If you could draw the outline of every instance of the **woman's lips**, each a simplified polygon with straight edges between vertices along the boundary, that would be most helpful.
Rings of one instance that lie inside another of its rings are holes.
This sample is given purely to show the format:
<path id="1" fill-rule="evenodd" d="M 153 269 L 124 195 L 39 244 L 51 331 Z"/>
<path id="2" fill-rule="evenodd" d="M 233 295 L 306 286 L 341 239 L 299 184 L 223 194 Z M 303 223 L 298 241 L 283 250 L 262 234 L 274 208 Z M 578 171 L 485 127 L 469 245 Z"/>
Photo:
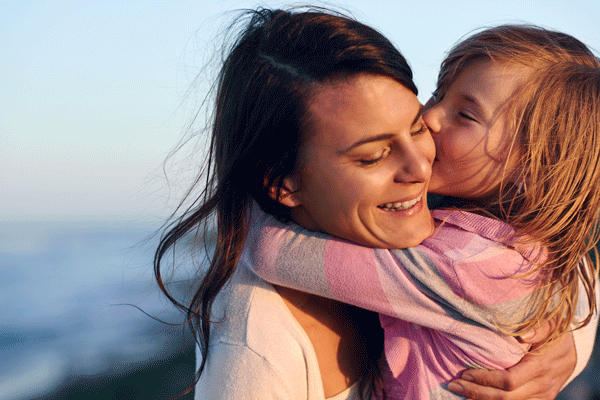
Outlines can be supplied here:
<path id="1" fill-rule="evenodd" d="M 398 202 L 388 203 L 378 206 L 380 208 L 384 210 L 391 211 L 395 211 L 406 210 L 411 208 L 421 200 L 422 196 L 420 194 L 418 197 L 411 200 L 404 201 Z"/>

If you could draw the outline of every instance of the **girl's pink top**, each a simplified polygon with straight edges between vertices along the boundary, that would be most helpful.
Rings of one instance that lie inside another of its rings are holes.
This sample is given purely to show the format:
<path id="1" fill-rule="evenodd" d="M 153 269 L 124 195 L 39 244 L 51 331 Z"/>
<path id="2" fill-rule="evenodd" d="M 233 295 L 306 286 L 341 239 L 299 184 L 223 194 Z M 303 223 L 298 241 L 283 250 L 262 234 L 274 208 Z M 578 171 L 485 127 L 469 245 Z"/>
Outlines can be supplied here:
<path id="1" fill-rule="evenodd" d="M 380 319 L 385 335 L 384 348 L 389 370 L 384 375 L 385 388 L 390 399 L 452 399 L 461 398 L 446 389 L 446 384 L 467 368 L 505 369 L 519 362 L 529 348 L 506 333 L 510 326 L 526 319 L 536 305 L 537 274 L 528 274 L 534 261 L 539 261 L 543 254 L 538 247 L 518 245 L 512 240 L 513 228 L 499 221 L 467 212 L 444 210 L 432 211 L 437 227 L 434 234 L 417 247 L 399 250 L 374 249 L 323 234 L 308 231 L 294 224 L 285 225 L 254 207 L 251 214 L 250 229 L 242 257 L 258 276 L 272 283 L 331 298 L 380 313 Z"/>

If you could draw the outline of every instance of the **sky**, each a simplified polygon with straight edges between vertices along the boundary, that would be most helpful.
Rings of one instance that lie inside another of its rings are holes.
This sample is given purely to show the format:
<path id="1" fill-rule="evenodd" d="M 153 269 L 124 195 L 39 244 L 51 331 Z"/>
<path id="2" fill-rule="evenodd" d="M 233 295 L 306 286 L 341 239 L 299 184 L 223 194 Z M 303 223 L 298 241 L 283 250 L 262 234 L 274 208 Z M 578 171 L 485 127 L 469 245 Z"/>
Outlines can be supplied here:
<path id="1" fill-rule="evenodd" d="M 527 22 L 570 33 L 600 53 L 600 3 L 596 0 L 510 0 L 394 1 L 346 0 L 304 3 L 277 1 L 224 0 L 220 1 L 49 1 L 16 1 L 0 1 L 0 221 L 43 221 L 47 220 L 136 222 L 162 220 L 172 211 L 202 160 L 203 145 L 190 146 L 164 164 L 166 157 L 178 144 L 201 104 L 211 80 L 224 29 L 237 14 L 236 10 L 260 6 L 285 8 L 300 4 L 314 4 L 348 12 L 361 21 L 379 30 L 395 44 L 409 61 L 414 71 L 421 101 L 426 101 L 433 89 L 438 67 L 448 49 L 462 37 L 477 28 L 506 23 Z"/>

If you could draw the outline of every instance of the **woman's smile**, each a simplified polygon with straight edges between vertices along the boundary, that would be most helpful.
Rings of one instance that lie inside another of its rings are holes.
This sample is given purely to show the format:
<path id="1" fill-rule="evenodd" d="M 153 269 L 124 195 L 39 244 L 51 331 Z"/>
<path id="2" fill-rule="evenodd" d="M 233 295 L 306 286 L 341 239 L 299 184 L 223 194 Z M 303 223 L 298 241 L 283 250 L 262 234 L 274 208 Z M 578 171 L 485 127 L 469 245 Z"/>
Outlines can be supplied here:
<path id="1" fill-rule="evenodd" d="M 404 201 L 400 201 L 387 203 L 383 205 L 377 206 L 380 208 L 387 211 L 394 211 L 407 210 L 413 208 L 422 198 L 422 196 L 420 196 L 416 198 L 411 200 Z"/>

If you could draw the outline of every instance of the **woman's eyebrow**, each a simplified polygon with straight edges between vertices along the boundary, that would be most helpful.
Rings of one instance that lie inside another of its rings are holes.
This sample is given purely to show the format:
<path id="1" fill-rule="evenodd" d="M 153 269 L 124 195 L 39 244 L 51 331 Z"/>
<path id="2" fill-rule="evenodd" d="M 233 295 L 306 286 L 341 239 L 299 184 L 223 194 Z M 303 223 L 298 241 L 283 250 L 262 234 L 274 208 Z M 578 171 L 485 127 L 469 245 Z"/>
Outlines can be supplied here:
<path id="1" fill-rule="evenodd" d="M 338 155 L 342 155 L 349 152 L 355 148 L 365 144 L 390 139 L 395 135 L 392 133 L 384 133 L 379 135 L 369 137 L 359 140 L 351 145 L 347 148 L 342 150 L 337 151 Z M 416 115 L 411 124 L 411 127 L 417 124 L 420 120 L 423 114 L 424 110 L 424 106 L 420 105 L 419 109 Z"/>

